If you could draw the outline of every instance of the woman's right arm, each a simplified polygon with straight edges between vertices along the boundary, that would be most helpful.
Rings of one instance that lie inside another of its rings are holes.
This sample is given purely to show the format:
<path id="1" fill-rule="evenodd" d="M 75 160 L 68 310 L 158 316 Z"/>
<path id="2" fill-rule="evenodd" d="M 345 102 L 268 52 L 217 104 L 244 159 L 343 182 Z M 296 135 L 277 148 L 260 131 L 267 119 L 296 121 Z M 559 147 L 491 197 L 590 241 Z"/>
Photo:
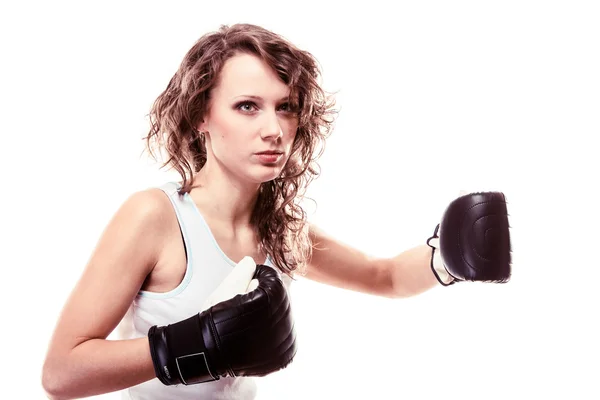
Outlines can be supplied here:
<path id="1" fill-rule="evenodd" d="M 147 277 L 157 263 L 159 252 L 165 242 L 167 230 L 164 226 L 169 217 L 168 199 L 157 188 L 138 192 L 129 197 L 118 210 L 105 229 L 81 277 L 63 308 L 51 340 L 43 367 L 42 384 L 50 399 L 68 399 L 85 397 L 120 390 L 153 379 L 155 375 L 147 337 L 128 340 L 105 340 L 121 320 Z"/>

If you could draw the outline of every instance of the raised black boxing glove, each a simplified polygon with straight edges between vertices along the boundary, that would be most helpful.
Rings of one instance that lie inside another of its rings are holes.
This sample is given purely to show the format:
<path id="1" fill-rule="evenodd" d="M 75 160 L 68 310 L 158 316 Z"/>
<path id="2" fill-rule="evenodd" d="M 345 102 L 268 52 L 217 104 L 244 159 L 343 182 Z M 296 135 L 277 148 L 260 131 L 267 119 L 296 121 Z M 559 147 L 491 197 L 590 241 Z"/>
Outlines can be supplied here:
<path id="1" fill-rule="evenodd" d="M 296 335 L 287 291 L 281 278 L 273 268 L 263 265 L 257 265 L 254 277 L 258 282 L 258 288 L 244 294 L 239 294 L 229 300 L 223 301 L 194 316 L 176 323 L 161 327 L 153 326 L 148 333 L 151 354 L 157 378 L 165 385 L 183 384 L 188 385 L 218 380 L 222 377 L 251 376 L 263 376 L 286 367 L 293 359 L 296 353 Z"/>
<path id="2" fill-rule="evenodd" d="M 440 223 L 436 226 L 433 236 L 428 239 L 427 243 L 432 249 L 431 267 L 438 281 L 445 286 L 452 284 L 457 281 L 475 281 L 499 283 L 505 283 L 510 280 L 511 272 L 511 250 L 507 206 L 504 194 L 500 192 L 479 192 L 461 196 L 451 202 L 445 211 Z"/>

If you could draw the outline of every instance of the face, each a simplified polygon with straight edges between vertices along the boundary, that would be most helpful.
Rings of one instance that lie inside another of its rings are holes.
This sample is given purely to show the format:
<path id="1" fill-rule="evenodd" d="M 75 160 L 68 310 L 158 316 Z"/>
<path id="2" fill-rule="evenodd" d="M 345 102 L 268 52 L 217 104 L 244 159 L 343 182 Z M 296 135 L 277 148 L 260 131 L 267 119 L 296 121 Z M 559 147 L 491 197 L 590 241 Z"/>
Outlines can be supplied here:
<path id="1" fill-rule="evenodd" d="M 218 85 L 212 90 L 208 113 L 198 128 L 206 134 L 207 163 L 216 164 L 237 178 L 254 183 L 262 183 L 278 177 L 288 159 L 298 126 L 297 114 L 293 112 L 288 101 L 289 89 L 269 66 L 257 57 L 249 54 L 238 54 L 227 61 L 223 67 Z"/>

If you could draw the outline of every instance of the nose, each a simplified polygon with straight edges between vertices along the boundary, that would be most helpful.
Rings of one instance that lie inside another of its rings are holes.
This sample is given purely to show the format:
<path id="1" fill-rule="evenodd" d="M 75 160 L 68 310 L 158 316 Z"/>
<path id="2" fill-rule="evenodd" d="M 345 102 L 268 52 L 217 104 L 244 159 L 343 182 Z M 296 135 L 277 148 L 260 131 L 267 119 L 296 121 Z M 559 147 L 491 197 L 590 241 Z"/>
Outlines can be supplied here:
<path id="1" fill-rule="evenodd" d="M 261 137 L 265 140 L 277 140 L 283 136 L 283 131 L 279 120 L 276 112 L 268 112 L 270 113 L 265 113 L 265 117 L 261 131 Z"/>

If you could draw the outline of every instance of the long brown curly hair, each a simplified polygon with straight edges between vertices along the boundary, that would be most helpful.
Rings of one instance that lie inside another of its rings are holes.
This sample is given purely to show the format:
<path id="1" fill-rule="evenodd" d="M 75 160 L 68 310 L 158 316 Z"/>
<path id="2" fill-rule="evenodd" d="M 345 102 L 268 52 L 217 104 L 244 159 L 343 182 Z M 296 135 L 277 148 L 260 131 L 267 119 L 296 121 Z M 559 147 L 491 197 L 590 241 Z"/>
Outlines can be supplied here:
<path id="1" fill-rule="evenodd" d="M 317 60 L 308 52 L 299 49 L 281 36 L 259 26 L 248 24 L 237 24 L 230 26 L 222 25 L 218 31 L 205 34 L 189 50 L 166 88 L 154 102 L 149 115 L 151 128 L 145 139 L 150 153 L 156 160 L 153 144 L 161 151 L 166 151 L 167 159 L 161 167 L 172 166 L 183 178 L 181 193 L 190 192 L 193 177 L 206 163 L 207 153 L 203 137 L 196 128 L 208 111 L 211 92 L 218 82 L 219 76 L 224 63 L 233 56 L 240 53 L 249 53 L 257 56 L 267 63 L 290 89 L 290 97 L 298 111 L 298 127 L 289 159 L 279 177 L 261 185 L 256 204 L 251 217 L 251 223 L 256 232 L 261 250 L 267 253 L 279 269 L 291 277 L 295 270 L 302 271 L 312 253 L 312 244 L 309 237 L 306 213 L 300 203 L 310 182 L 319 175 L 317 160 L 323 153 L 326 138 L 330 135 L 337 111 L 333 109 L 335 102 L 332 96 L 328 96 L 318 83 L 321 73 Z"/>

